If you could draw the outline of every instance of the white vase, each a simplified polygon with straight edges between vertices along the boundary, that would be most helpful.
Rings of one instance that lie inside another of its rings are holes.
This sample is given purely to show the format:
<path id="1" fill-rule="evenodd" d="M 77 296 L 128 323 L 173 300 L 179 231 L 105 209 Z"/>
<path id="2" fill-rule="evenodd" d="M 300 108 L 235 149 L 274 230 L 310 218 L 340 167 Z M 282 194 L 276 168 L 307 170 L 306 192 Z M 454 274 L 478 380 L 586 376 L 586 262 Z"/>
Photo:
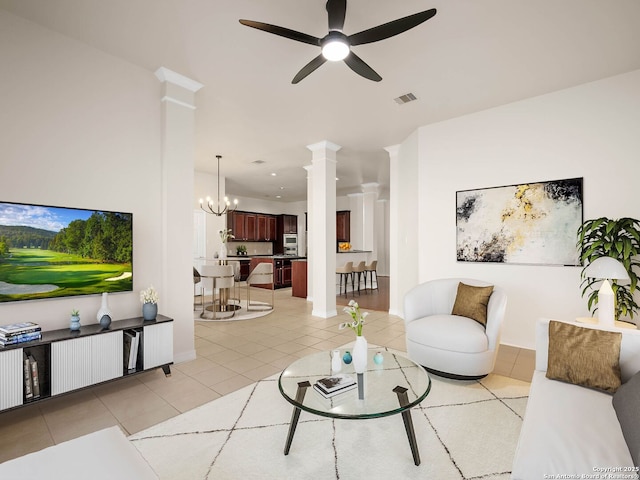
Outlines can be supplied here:
<path id="1" fill-rule="evenodd" d="M 368 349 L 368 344 L 366 338 L 363 336 L 357 336 L 352 352 L 353 363 L 355 372 L 358 373 L 364 373 L 366 369 L 367 365 Z"/>
<path id="2" fill-rule="evenodd" d="M 226 259 L 227 257 L 227 248 L 226 243 L 222 243 L 219 254 L 219 258 L 222 259 Z"/>
<path id="3" fill-rule="evenodd" d="M 101 307 L 98 311 L 96 316 L 98 321 L 103 328 L 107 328 L 111 322 L 111 312 L 108 306 L 108 292 L 104 292 L 102 295 L 102 302 Z"/>
<path id="4" fill-rule="evenodd" d="M 332 373 L 336 373 L 341 371 L 342 363 L 342 359 L 340 355 L 340 350 L 337 349 L 332 351 L 332 358 L 331 367 Z"/>

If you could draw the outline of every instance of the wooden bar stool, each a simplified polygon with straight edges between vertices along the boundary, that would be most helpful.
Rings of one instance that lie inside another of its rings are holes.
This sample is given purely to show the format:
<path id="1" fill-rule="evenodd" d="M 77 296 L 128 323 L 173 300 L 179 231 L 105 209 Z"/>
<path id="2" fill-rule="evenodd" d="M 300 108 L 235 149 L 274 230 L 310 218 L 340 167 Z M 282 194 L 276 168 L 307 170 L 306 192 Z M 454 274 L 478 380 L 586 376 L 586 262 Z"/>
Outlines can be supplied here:
<path id="1" fill-rule="evenodd" d="M 353 290 L 353 262 L 348 262 L 342 267 L 336 267 L 336 274 L 340 275 L 339 294 L 343 293 L 342 292 L 342 283 L 344 278 L 345 290 L 345 296 L 347 296 L 347 283 L 350 275 L 351 276 L 352 286 Z"/>

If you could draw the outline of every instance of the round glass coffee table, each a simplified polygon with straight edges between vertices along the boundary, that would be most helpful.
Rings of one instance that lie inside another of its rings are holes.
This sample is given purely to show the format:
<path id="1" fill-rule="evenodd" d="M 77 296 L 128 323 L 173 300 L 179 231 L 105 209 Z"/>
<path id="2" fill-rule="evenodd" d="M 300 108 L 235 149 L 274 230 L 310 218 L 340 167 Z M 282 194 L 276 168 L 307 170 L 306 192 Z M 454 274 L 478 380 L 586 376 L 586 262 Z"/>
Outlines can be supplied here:
<path id="1" fill-rule="evenodd" d="M 360 376 L 355 374 L 353 364 L 347 365 L 343 363 L 341 371 L 335 373 L 346 374 L 358 379 L 359 387 L 327 398 L 311 388 L 318 379 L 331 376 L 331 352 L 321 352 L 304 357 L 294 362 L 282 372 L 279 378 L 279 389 L 284 398 L 294 406 L 284 452 L 288 456 L 301 410 L 317 415 L 341 419 L 368 419 L 382 417 L 401 413 L 415 464 L 419 465 L 420 461 L 410 409 L 424 400 L 430 391 L 432 381 L 424 368 L 403 356 L 389 352 L 383 351 L 384 361 L 379 365 L 374 363 L 373 357 L 378 350 L 369 348 L 367 370 Z"/>

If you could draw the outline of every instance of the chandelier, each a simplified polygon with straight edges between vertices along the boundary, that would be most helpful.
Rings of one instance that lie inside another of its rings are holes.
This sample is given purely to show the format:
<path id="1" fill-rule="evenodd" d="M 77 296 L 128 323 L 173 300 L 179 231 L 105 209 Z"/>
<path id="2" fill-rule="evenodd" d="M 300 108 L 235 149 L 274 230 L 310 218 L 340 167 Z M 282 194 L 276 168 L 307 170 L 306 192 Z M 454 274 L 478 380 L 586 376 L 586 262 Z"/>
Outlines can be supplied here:
<path id="1" fill-rule="evenodd" d="M 238 200 L 234 198 L 233 204 L 233 208 L 230 209 L 231 203 L 226 195 L 221 204 L 220 199 L 220 163 L 221 155 L 216 155 L 217 161 L 217 205 L 214 204 L 210 197 L 206 197 L 206 209 L 202 198 L 199 201 L 201 209 L 207 213 L 219 216 L 236 211 Z"/>

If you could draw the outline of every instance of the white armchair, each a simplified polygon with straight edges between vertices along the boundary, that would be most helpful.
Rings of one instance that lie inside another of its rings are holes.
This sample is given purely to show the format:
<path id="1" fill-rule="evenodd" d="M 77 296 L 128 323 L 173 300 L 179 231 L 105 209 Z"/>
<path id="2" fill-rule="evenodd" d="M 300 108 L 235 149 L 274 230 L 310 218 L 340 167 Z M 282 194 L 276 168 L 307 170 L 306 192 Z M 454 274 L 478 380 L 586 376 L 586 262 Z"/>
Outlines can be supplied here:
<path id="1" fill-rule="evenodd" d="M 507 297 L 502 288 L 494 287 L 488 303 L 486 328 L 479 322 L 470 318 L 451 314 L 456 297 L 459 282 L 473 286 L 490 286 L 490 283 L 472 279 L 453 278 L 433 280 L 416 286 L 404 296 L 404 314 L 407 352 L 409 358 L 436 374 L 452 378 L 482 378 L 493 370 L 499 345 L 501 328 L 506 309 Z"/>

